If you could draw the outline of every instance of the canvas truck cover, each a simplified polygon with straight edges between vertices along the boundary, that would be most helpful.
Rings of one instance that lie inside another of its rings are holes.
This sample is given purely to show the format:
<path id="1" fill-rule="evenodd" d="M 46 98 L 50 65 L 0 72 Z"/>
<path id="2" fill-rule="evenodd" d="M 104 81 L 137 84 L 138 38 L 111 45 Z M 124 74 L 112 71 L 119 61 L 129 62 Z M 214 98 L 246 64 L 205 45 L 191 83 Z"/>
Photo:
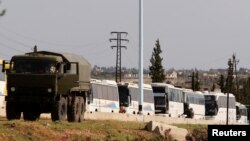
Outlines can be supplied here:
<path id="1" fill-rule="evenodd" d="M 78 69 L 79 75 L 79 80 L 78 78 L 80 88 L 83 89 L 89 89 L 89 86 L 91 74 L 91 66 L 89 62 L 82 56 L 72 53 L 59 53 L 44 51 L 36 51 L 38 52 L 25 53 L 30 55 L 35 54 L 53 56 L 59 56 L 63 58 L 63 62 L 77 62 L 79 65 L 79 71 Z"/>

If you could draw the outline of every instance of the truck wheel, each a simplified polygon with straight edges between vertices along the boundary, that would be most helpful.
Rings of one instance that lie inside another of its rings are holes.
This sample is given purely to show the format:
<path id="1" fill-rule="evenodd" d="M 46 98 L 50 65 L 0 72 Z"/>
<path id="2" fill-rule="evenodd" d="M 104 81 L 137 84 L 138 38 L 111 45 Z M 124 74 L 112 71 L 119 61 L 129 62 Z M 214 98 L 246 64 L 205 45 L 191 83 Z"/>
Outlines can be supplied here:
<path id="1" fill-rule="evenodd" d="M 75 122 L 79 121 L 80 116 L 81 112 L 80 99 L 80 97 L 79 96 L 75 96 L 70 98 L 71 102 L 70 100 L 71 105 L 68 106 L 68 121 L 71 122 Z"/>
<path id="2" fill-rule="evenodd" d="M 33 121 L 37 120 L 38 118 L 39 120 L 40 114 L 33 111 L 32 112 L 28 111 L 30 112 L 23 112 L 23 116 L 24 120 Z"/>
<path id="3" fill-rule="evenodd" d="M 20 119 L 21 116 L 21 112 L 18 107 L 16 103 L 12 102 L 8 102 L 7 100 L 6 105 L 6 115 L 8 120 L 11 120 Z"/>
<path id="4" fill-rule="evenodd" d="M 51 114 L 52 121 L 61 120 L 66 120 L 67 112 L 67 102 L 65 98 L 66 97 L 61 97 L 60 100 L 55 102 L 53 106 L 53 108 Z"/>
<path id="5" fill-rule="evenodd" d="M 80 122 L 84 120 L 84 114 L 86 110 L 85 101 L 83 97 L 80 97 L 80 113 L 79 122 Z"/>

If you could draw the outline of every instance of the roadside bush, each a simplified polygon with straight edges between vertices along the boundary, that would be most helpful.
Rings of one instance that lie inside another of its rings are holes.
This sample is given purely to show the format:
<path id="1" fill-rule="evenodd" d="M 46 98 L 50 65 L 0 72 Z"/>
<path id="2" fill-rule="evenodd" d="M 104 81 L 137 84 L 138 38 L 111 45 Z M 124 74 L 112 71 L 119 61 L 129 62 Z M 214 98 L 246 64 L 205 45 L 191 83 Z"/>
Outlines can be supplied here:
<path id="1" fill-rule="evenodd" d="M 208 136 L 207 129 L 208 128 L 196 128 L 195 130 L 194 128 L 191 134 L 189 133 L 186 137 L 186 141 L 208 141 L 207 136 Z"/>

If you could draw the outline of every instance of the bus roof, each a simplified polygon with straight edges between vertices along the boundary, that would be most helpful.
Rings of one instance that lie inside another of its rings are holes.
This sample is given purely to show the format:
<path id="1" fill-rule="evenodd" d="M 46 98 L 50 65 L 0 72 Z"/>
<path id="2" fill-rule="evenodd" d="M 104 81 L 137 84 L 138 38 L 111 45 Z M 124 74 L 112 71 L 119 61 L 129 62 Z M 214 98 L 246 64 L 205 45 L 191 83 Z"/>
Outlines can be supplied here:
<path id="1" fill-rule="evenodd" d="M 107 85 L 117 86 L 117 83 L 115 81 L 111 80 L 101 80 L 95 79 L 91 79 L 90 83 L 94 84 L 98 84 Z"/>
<path id="2" fill-rule="evenodd" d="M 225 96 L 226 98 L 227 94 L 219 92 L 207 92 L 209 93 L 204 93 L 205 96 L 209 96 L 213 95 L 218 97 L 219 96 Z M 235 97 L 233 94 L 229 93 L 229 97 Z"/>
<path id="3" fill-rule="evenodd" d="M 241 102 L 236 102 L 236 106 L 237 106 L 241 109 L 247 109 L 246 105 L 239 103 Z"/>
<path id="4" fill-rule="evenodd" d="M 162 83 L 151 83 L 151 86 L 154 87 L 169 87 L 174 88 L 174 86 L 170 84 Z"/>

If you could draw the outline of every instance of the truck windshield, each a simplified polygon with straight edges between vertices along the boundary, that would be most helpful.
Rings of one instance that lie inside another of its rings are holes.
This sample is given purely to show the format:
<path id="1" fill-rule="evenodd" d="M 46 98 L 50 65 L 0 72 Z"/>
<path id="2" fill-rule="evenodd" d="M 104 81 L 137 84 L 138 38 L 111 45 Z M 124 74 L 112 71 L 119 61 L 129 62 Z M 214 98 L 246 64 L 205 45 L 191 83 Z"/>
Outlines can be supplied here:
<path id="1" fill-rule="evenodd" d="M 12 62 L 11 61 L 12 65 L 11 72 L 18 73 L 24 73 L 41 74 L 48 74 L 55 73 L 56 71 L 56 62 L 41 60 L 16 60 Z"/>

